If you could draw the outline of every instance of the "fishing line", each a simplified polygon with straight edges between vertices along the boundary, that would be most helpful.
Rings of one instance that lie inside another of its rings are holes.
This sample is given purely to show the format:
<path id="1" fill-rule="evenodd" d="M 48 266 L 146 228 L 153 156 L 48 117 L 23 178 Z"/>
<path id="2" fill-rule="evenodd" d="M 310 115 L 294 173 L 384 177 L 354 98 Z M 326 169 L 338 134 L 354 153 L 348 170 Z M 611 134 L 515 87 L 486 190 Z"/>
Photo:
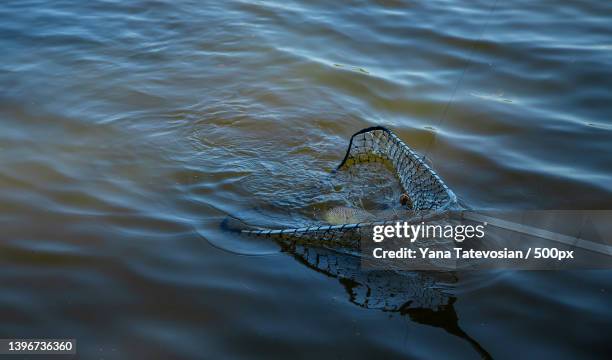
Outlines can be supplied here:
<path id="1" fill-rule="evenodd" d="M 472 45 L 468 54 L 468 61 L 466 65 L 463 69 L 451 95 L 445 106 L 441 117 L 435 125 L 434 130 L 438 127 L 446 120 L 446 116 L 450 107 L 455 100 L 456 94 L 463 81 L 463 80 L 468 69 L 473 63 L 473 56 L 477 47 L 476 44 L 481 41 L 486 29 L 489 25 L 491 21 L 492 15 L 496 8 L 499 0 L 495 0 L 491 7 L 487 16 L 487 20 L 482 27 L 479 35 L 476 40 L 475 44 Z M 429 143 L 425 148 L 424 155 L 424 159 L 428 156 L 432 146 L 435 141 L 436 137 L 435 131 Z"/>

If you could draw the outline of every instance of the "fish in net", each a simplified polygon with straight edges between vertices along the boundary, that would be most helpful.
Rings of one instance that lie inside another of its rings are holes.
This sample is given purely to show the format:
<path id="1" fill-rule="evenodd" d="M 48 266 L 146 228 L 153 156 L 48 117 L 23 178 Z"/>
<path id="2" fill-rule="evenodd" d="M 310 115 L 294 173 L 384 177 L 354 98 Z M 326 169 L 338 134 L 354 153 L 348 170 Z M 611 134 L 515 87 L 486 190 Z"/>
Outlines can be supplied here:
<path id="1" fill-rule="evenodd" d="M 382 174 L 371 167 L 384 168 L 394 176 L 407 205 L 399 208 L 390 208 L 384 204 L 368 204 L 374 210 L 368 211 L 363 204 L 363 196 L 356 195 L 361 207 L 335 207 L 324 213 L 323 221 L 299 228 L 270 228 L 248 225 L 237 219 L 226 219 L 223 225 L 228 229 L 247 235 L 306 241 L 357 250 L 362 239 L 371 238 L 373 227 L 379 225 L 388 225 L 400 221 L 416 223 L 443 215 L 445 210 L 453 207 L 457 202 L 456 196 L 426 162 L 426 161 L 409 147 L 395 134 L 387 128 L 378 126 L 364 129 L 352 135 L 345 157 L 332 174 L 337 178 L 350 179 L 354 188 L 361 189 L 362 194 L 367 191 L 370 202 L 382 201 L 399 203 L 400 194 L 384 194 L 383 192 L 391 188 L 388 183 L 378 184 L 368 187 L 356 186 L 355 182 L 373 182 L 372 174 Z"/>

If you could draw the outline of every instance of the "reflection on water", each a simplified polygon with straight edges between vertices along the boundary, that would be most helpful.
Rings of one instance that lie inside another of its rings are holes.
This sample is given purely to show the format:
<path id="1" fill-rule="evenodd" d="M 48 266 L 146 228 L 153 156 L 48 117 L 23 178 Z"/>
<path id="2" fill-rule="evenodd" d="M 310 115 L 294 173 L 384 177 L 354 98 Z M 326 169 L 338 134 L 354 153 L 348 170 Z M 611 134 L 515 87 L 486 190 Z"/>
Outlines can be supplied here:
<path id="1" fill-rule="evenodd" d="M 609 2 L 499 2 L 492 13 L 489 1 L 240 1 L 215 2 L 138 0 L 68 1 L 7 1 L 0 3 L 0 124 L 0 259 L 1 263 L 0 330 L 7 337 L 75 337 L 82 358 L 287 357 L 298 349 L 302 357 L 387 358 L 475 357 L 486 352 L 497 358 L 515 356 L 574 358 L 610 353 L 610 345 L 601 335 L 610 331 L 609 272 L 466 274 L 453 281 L 424 280 L 425 275 L 390 280 L 398 289 L 393 298 L 363 272 L 317 271 L 295 251 L 290 256 L 271 241 L 245 242 L 219 230 L 219 223 L 229 214 L 245 214 L 251 224 L 306 223 L 323 208 L 345 202 L 335 197 L 329 173 L 343 156 L 350 134 L 374 123 L 390 127 L 415 150 L 429 157 L 435 169 L 462 200 L 473 208 L 609 209 L 612 190 L 610 113 L 612 9 Z M 435 307 L 422 302 L 419 291 L 436 300 Z M 387 304 L 398 310 L 376 311 Z"/>
<path id="2" fill-rule="evenodd" d="M 372 271 L 365 272 L 360 269 L 360 257 L 330 249 L 315 247 L 307 247 L 293 243 L 282 243 L 283 249 L 293 255 L 296 259 L 312 269 L 339 280 L 346 291 L 351 303 L 369 309 L 376 309 L 388 312 L 395 312 L 408 316 L 411 320 L 421 324 L 442 328 L 449 333 L 463 339 L 471 345 L 483 359 L 492 357 L 479 343 L 460 328 L 457 315 L 453 305 L 457 298 L 445 291 L 444 287 L 456 282 L 455 274 L 440 272 L 416 272 Z"/>

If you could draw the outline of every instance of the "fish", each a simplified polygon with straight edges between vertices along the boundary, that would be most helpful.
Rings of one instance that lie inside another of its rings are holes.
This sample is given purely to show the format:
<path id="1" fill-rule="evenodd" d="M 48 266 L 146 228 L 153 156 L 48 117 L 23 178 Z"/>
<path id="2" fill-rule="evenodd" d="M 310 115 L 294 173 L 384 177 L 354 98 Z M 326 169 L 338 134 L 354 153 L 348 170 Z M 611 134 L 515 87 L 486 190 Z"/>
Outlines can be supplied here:
<path id="1" fill-rule="evenodd" d="M 332 225 L 351 224 L 372 221 L 376 220 L 375 219 L 374 215 L 367 211 L 362 209 L 343 206 L 339 206 L 330 209 L 324 213 L 323 220 Z"/>

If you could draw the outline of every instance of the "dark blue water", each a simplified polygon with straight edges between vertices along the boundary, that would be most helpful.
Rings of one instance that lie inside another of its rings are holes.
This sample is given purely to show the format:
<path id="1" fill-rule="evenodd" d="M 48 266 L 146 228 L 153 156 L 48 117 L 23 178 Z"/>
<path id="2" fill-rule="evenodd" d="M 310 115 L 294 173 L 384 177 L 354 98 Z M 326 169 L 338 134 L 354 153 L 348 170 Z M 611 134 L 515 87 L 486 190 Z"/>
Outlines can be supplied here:
<path id="1" fill-rule="evenodd" d="M 604 1 L 342 1 L 33 1 L 3 1 L 0 5 L 0 279 L 0 338 L 76 337 L 80 358 L 448 358 L 543 358 L 606 357 L 610 352 L 612 274 L 608 271 L 463 273 L 445 276 L 417 274 L 408 283 L 394 278 L 368 279 L 350 259 L 315 253 L 328 264 L 313 262 L 310 255 L 286 249 L 271 241 L 250 242 L 219 231 L 219 223 L 229 213 L 261 223 L 307 222 L 313 204 L 328 201 L 315 190 L 343 156 L 350 134 L 374 123 L 390 127 L 411 147 L 430 158 L 434 168 L 466 205 L 476 208 L 531 209 L 609 209 L 612 203 L 612 5 Z"/>

